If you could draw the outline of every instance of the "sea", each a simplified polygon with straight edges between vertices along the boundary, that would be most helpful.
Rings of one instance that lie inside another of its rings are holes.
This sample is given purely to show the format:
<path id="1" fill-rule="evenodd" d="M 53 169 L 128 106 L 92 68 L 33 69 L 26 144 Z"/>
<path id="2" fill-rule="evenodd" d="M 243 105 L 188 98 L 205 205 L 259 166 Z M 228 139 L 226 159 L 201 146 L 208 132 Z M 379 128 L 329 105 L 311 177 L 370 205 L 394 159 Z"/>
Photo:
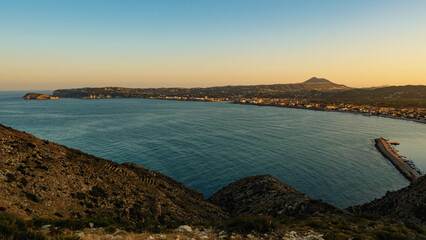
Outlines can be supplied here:
<path id="1" fill-rule="evenodd" d="M 406 186 L 410 183 L 374 147 L 374 138 L 384 137 L 401 143 L 397 149 L 415 163 L 420 170 L 426 173 L 426 125 L 409 121 L 346 113 L 234 104 L 227 102 L 200 102 L 142 99 L 85 99 L 23 100 L 24 92 L 0 92 L 0 123 L 51 141 L 120 163 L 132 162 L 167 175 L 202 193 L 207 198 L 226 185 L 241 178 L 254 175 L 270 174 L 313 198 L 319 199 L 342 208 L 371 201 L 382 196 L 388 191 L 393 191 Z"/>

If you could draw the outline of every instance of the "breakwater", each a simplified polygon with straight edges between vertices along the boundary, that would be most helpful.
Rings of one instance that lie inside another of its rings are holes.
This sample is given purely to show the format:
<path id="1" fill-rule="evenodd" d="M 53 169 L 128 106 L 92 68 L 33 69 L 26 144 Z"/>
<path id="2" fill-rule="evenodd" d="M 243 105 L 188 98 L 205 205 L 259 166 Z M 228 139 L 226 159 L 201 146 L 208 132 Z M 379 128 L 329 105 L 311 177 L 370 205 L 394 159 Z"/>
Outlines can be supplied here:
<path id="1" fill-rule="evenodd" d="M 414 165 L 411 161 L 406 159 L 405 157 L 400 155 L 398 152 L 391 144 L 387 139 L 381 138 L 377 138 L 376 140 L 375 138 L 376 147 L 401 173 L 403 175 L 410 181 L 413 182 L 418 178 L 421 177 L 421 173 Z"/>

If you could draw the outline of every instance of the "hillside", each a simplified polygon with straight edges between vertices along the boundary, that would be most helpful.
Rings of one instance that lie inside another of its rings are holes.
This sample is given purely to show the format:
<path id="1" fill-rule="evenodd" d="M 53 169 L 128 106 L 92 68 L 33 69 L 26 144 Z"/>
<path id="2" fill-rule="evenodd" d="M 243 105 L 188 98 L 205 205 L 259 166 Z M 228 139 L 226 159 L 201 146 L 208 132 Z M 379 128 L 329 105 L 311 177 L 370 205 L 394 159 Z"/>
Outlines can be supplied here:
<path id="1" fill-rule="evenodd" d="M 358 105 L 365 105 L 389 107 L 403 108 L 414 107 L 426 108 L 426 85 L 408 85 L 406 86 L 395 86 L 372 88 L 367 88 L 351 89 L 339 92 L 320 92 L 316 91 L 311 93 L 308 98 L 322 102 L 338 104 L 342 103 Z"/>
<path id="2" fill-rule="evenodd" d="M 234 237 L 236 239 L 251 238 L 256 235 L 260 239 L 307 239 L 311 236 L 320 239 L 348 239 L 353 236 L 359 239 L 424 239 L 426 231 L 425 224 L 425 176 L 406 188 L 387 194 L 383 198 L 363 205 L 351 207 L 344 211 L 322 201 L 313 199 L 269 175 L 247 177 L 230 184 L 217 192 L 207 202 L 200 193 L 162 174 L 131 163 L 119 164 L 50 142 L 46 140 L 39 139 L 30 134 L 0 125 L 0 239 L 118 239 L 125 235 L 129 239 L 176 239 L 179 235 L 170 230 L 181 224 L 189 224 L 201 229 L 185 233 L 179 232 L 184 238 L 206 239 Z M 82 238 L 55 238 L 66 235 L 78 236 Z M 150 236 L 152 232 L 168 234 Z M 121 228 L 130 232 L 123 232 L 117 228 Z M 353 214 L 367 214 L 366 217 Z M 145 232 L 145 235 L 133 233 Z M 397 219 L 391 221 L 385 218 Z"/>
<path id="3" fill-rule="evenodd" d="M 247 177 L 236 181 L 223 188 L 209 198 L 208 201 L 219 206 L 226 212 L 233 216 L 244 216 L 249 215 L 272 216 L 276 217 L 283 216 L 293 216 L 297 217 L 304 216 L 311 216 L 337 214 L 344 213 L 338 208 L 319 200 L 315 200 L 300 192 L 270 175 L 261 175 L 257 176 Z"/>
<path id="4" fill-rule="evenodd" d="M 93 96 L 101 98 L 113 98 L 117 97 L 126 98 L 145 98 L 165 96 L 186 96 L 203 98 L 207 96 L 213 98 L 232 98 L 240 96 L 250 97 L 255 96 L 264 97 L 280 95 L 283 96 L 287 94 L 300 92 L 313 91 L 338 91 L 351 89 L 349 87 L 342 85 L 336 84 L 325 79 L 313 78 L 301 83 L 287 84 L 260 85 L 240 86 L 228 86 L 201 88 L 126 88 L 116 87 L 94 88 L 60 89 L 54 91 L 54 96 L 68 98 L 89 98 Z"/>
<path id="5" fill-rule="evenodd" d="M 348 211 L 357 214 L 377 214 L 389 218 L 404 221 L 410 221 L 422 225 L 426 225 L 426 176 L 423 176 L 405 188 L 395 191 L 386 193 L 386 195 L 381 198 L 368 203 L 347 208 Z"/>
<path id="6" fill-rule="evenodd" d="M 69 218 L 86 218 L 94 215 L 107 214 L 116 219 L 136 221 L 157 221 L 163 223 L 187 223 L 204 222 L 226 218 L 226 214 L 217 207 L 205 201 L 202 194 L 162 174 L 131 163 L 118 164 L 114 162 L 100 158 L 44 140 L 39 139 L 29 134 L 0 125 L 0 197 L 0 209 L 25 219 L 44 218 L 64 219 Z"/>
<path id="7" fill-rule="evenodd" d="M 415 107 L 426 108 L 426 86 L 422 85 L 414 86 L 410 85 L 404 86 L 395 86 L 371 88 L 352 88 L 342 85 L 334 83 L 326 79 L 314 77 L 301 83 L 287 84 L 260 85 L 238 86 L 228 86 L 201 88 L 129 88 L 115 87 L 93 88 L 59 89 L 54 91 L 53 95 L 56 97 L 67 98 L 146 98 L 169 99 L 213 101 L 234 101 L 243 98 L 283 98 L 296 99 L 300 101 L 304 100 L 308 100 L 314 103 L 331 104 L 342 104 L 365 105 L 381 107 L 391 107 L 400 108 Z"/>

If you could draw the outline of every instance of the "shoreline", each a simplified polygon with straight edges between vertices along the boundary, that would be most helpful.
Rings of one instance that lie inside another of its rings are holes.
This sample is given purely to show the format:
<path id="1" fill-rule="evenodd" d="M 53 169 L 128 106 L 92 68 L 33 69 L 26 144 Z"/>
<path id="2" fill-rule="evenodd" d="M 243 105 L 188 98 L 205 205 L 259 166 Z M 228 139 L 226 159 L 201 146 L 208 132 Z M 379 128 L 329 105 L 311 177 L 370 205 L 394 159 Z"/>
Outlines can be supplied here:
<path id="1" fill-rule="evenodd" d="M 231 98 L 203 98 L 195 97 L 191 98 L 185 97 L 186 98 L 178 97 L 151 97 L 147 98 L 141 97 L 92 97 L 60 97 L 63 98 L 88 99 L 118 99 L 129 98 L 138 99 L 136 98 L 145 99 L 160 100 L 179 101 L 202 102 L 225 102 L 233 104 L 250 105 L 260 106 L 279 107 L 294 109 L 311 110 L 317 111 L 346 113 L 359 114 L 365 116 L 371 116 L 387 118 L 392 119 L 409 121 L 418 123 L 422 124 L 426 124 L 426 118 L 422 119 L 403 117 L 405 116 L 393 116 L 386 114 L 373 114 L 373 113 L 345 110 L 338 109 L 335 105 L 332 106 L 336 108 L 329 109 L 320 107 L 310 107 L 295 105 L 288 105 L 270 104 L 258 102 L 258 103 L 247 102 L 243 102 L 238 100 L 234 100 Z M 39 100 L 38 98 L 34 100 Z"/>
<path id="2" fill-rule="evenodd" d="M 426 124 L 426 120 L 417 119 L 401 117 L 397 117 L 380 114 L 375 114 L 358 112 L 354 111 L 347 111 L 335 110 L 319 108 L 310 108 L 294 106 L 285 106 L 269 104 L 261 104 L 251 103 L 233 102 L 229 102 L 233 104 L 248 105 L 252 105 L 262 107 L 262 106 L 273 107 L 279 107 L 293 109 L 309 110 L 316 111 L 330 112 L 347 113 L 360 115 L 364 116 L 379 117 L 391 119 L 409 121 L 418 123 L 422 124 Z"/>

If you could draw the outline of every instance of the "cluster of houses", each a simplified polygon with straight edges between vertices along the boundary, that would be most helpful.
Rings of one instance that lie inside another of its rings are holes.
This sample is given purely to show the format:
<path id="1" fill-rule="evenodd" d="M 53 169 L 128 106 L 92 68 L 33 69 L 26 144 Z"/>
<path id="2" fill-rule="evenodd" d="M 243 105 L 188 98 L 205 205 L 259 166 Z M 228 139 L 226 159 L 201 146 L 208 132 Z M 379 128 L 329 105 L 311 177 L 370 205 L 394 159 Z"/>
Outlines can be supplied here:
<path id="1" fill-rule="evenodd" d="M 426 123 L 426 108 L 419 108 L 411 107 L 401 108 L 383 107 L 379 107 L 364 105 L 357 105 L 341 103 L 336 105 L 337 104 L 327 104 L 310 102 L 309 100 L 302 100 L 278 98 L 273 99 L 267 98 L 241 98 L 234 100 L 234 103 L 247 104 L 259 105 L 288 107 L 308 109 L 348 112 L 363 113 L 363 114 L 396 118 L 404 118 L 411 119 Z"/>
<path id="2" fill-rule="evenodd" d="M 230 101 L 230 99 L 228 98 L 214 98 L 206 96 L 204 97 L 199 97 L 181 96 L 153 96 L 148 98 L 153 99 L 161 99 L 172 100 L 191 101 L 198 101 L 213 102 Z"/>

